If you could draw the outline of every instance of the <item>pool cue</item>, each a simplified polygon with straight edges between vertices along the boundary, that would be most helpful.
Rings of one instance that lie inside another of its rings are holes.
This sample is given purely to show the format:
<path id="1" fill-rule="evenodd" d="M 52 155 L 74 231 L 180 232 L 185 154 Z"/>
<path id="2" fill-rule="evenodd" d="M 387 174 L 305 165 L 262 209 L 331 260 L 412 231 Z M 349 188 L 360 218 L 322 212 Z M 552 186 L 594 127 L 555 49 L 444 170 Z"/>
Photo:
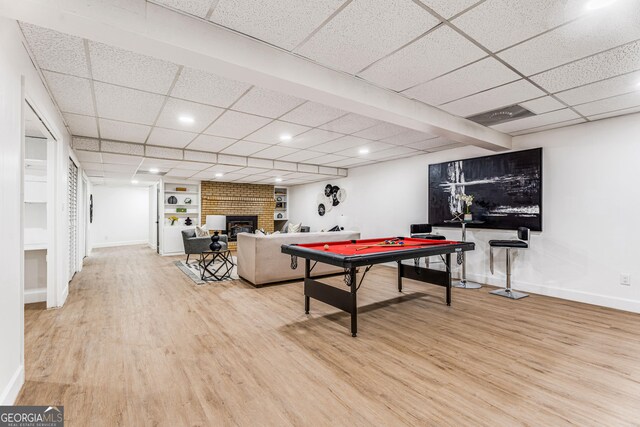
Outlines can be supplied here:
<path id="1" fill-rule="evenodd" d="M 406 247 L 425 246 L 441 244 L 441 241 L 437 241 L 437 243 L 431 243 L 409 244 L 405 244 L 401 245 L 395 244 L 370 245 L 361 247 L 359 247 L 355 250 L 357 251 L 369 248 L 382 247 Z"/>

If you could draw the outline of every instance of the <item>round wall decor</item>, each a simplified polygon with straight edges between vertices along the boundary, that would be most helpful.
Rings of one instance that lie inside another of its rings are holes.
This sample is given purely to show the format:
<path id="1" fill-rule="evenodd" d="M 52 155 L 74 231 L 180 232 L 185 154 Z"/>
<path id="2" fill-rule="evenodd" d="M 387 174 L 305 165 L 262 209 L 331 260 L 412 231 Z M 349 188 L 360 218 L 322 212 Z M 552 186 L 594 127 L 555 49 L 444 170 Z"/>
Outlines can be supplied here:
<path id="1" fill-rule="evenodd" d="M 337 206 L 345 201 L 347 196 L 346 190 L 342 189 L 336 185 L 327 184 L 324 188 L 318 195 L 316 201 L 318 208 L 318 214 L 323 217 L 327 212 L 331 211 L 333 207 Z"/>
<path id="2" fill-rule="evenodd" d="M 321 204 L 318 205 L 318 213 L 320 216 L 324 216 L 326 212 L 325 205 L 321 203 Z"/>

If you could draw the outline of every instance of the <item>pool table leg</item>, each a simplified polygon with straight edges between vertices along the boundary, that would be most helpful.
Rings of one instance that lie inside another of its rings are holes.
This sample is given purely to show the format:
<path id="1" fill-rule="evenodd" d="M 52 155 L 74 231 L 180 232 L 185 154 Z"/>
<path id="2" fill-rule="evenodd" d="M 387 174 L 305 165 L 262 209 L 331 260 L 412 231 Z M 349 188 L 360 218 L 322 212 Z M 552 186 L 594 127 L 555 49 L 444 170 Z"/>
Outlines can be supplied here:
<path id="1" fill-rule="evenodd" d="M 350 268 L 350 282 L 351 304 L 351 329 L 352 337 L 357 337 L 357 275 L 356 268 Z"/>
<path id="2" fill-rule="evenodd" d="M 397 261 L 397 276 L 398 292 L 402 292 L 402 266 L 401 261 Z"/>
<path id="3" fill-rule="evenodd" d="M 310 278 L 310 259 L 305 259 L 305 279 Z M 310 308 L 310 297 L 306 295 L 305 296 L 305 314 L 309 314 Z"/>
<path id="4" fill-rule="evenodd" d="M 445 260 L 446 264 L 446 269 L 449 274 L 448 281 L 446 288 L 446 302 L 449 307 L 451 304 L 451 291 L 452 287 L 451 272 L 451 254 L 446 254 Z"/>

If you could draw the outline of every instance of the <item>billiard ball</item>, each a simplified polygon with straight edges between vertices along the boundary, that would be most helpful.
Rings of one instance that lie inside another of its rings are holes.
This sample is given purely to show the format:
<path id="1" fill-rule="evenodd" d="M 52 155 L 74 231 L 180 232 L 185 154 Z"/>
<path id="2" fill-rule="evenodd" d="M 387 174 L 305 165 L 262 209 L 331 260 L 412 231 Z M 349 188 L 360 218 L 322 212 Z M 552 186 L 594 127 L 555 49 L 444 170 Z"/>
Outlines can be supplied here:
<path id="1" fill-rule="evenodd" d="M 329 249 L 329 245 L 327 244 L 325 244 L 324 247 L 325 250 L 328 250 Z"/>

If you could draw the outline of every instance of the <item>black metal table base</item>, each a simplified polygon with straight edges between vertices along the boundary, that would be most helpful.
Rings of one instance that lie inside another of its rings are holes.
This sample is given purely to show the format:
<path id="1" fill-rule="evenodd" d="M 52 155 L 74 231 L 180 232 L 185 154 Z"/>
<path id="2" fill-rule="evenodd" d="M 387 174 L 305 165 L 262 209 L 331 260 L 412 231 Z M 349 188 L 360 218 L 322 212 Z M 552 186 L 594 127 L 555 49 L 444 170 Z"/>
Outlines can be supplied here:
<path id="1" fill-rule="evenodd" d="M 235 265 L 230 250 L 226 250 L 224 251 L 218 251 L 214 252 L 210 251 L 201 253 L 198 263 L 198 269 L 200 270 L 201 280 L 207 281 L 216 280 L 218 281 L 231 278 L 231 273 Z M 217 265 L 215 260 L 219 260 L 220 261 Z"/>
<path id="2" fill-rule="evenodd" d="M 311 298 L 318 300 L 351 314 L 351 331 L 352 337 L 357 337 L 357 293 L 359 286 L 357 282 L 357 272 L 355 267 L 345 269 L 345 276 L 348 280 L 349 291 L 344 290 L 318 281 L 311 277 L 311 267 L 309 259 L 305 259 L 305 276 L 304 283 L 305 313 L 309 315 Z M 446 287 L 446 305 L 451 306 L 451 290 L 452 286 L 451 275 L 451 254 L 444 255 L 446 267 L 446 271 L 437 270 L 414 265 L 403 264 L 401 260 L 397 261 L 398 265 L 397 281 L 398 291 L 402 293 L 402 279 L 405 278 L 440 286 Z"/>

